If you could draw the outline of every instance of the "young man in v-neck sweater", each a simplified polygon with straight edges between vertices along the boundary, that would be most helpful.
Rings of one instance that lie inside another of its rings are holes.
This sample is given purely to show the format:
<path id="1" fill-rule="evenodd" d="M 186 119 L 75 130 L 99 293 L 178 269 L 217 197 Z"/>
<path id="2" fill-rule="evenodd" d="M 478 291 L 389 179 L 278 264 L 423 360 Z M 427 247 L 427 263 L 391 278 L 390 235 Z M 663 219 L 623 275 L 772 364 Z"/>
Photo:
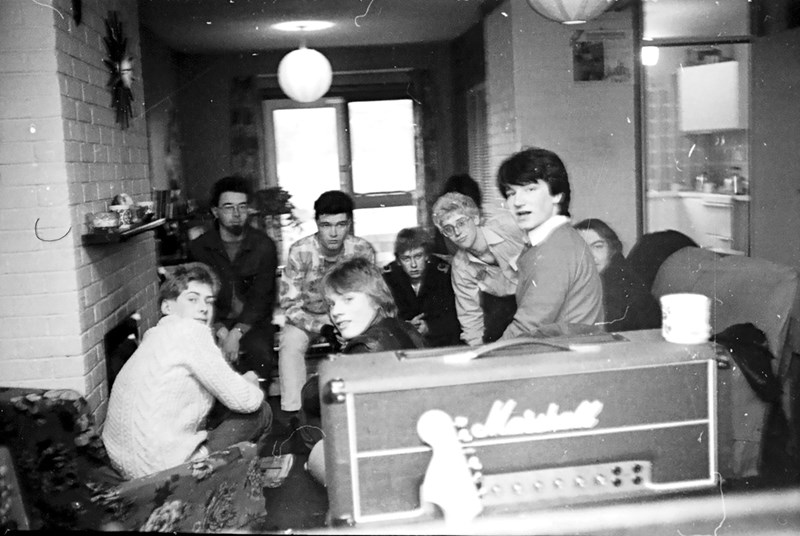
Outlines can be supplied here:
<path id="1" fill-rule="evenodd" d="M 581 236 L 569 223 L 569 207 L 571 192 L 567 172 L 561 159 L 551 151 L 539 148 L 532 148 L 516 153 L 503 162 L 498 172 L 497 185 L 520 229 L 526 234 L 527 244 L 518 258 L 517 312 L 501 338 L 505 339 L 541 333 L 545 327 L 548 335 L 568 330 L 571 324 L 601 326 L 604 320 L 602 283 L 589 248 Z"/>

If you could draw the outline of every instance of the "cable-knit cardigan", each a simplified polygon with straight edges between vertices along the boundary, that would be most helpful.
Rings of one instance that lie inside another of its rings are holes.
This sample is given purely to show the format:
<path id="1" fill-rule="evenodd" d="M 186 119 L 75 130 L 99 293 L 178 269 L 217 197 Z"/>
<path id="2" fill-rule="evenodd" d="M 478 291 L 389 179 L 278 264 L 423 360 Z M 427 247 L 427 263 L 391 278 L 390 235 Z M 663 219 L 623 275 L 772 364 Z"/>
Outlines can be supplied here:
<path id="1" fill-rule="evenodd" d="M 231 410 L 242 413 L 257 411 L 265 397 L 261 389 L 233 370 L 215 344 L 209 328 L 195 320 L 165 315 L 154 328 L 147 330 L 140 346 L 122 368 L 113 385 L 102 437 L 114 467 L 127 478 L 136 478 L 178 465 L 188 460 L 203 457 L 208 454 L 202 444 L 208 434 L 203 428 L 207 416 L 216 398 Z"/>

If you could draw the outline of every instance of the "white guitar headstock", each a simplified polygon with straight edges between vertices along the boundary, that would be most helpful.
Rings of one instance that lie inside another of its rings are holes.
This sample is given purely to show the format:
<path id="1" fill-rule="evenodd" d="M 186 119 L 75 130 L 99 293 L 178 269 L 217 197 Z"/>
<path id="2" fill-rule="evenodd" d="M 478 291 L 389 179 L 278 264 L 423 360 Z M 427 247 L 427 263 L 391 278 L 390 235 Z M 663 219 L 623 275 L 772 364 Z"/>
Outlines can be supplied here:
<path id="1" fill-rule="evenodd" d="M 435 504 L 441 509 L 448 523 L 465 523 L 470 521 L 480 513 L 483 507 L 478 490 L 473 480 L 473 476 L 457 433 L 453 419 L 444 411 L 435 409 L 425 412 L 418 420 L 417 431 L 421 440 L 431 446 L 433 454 L 420 489 L 421 502 Z"/>

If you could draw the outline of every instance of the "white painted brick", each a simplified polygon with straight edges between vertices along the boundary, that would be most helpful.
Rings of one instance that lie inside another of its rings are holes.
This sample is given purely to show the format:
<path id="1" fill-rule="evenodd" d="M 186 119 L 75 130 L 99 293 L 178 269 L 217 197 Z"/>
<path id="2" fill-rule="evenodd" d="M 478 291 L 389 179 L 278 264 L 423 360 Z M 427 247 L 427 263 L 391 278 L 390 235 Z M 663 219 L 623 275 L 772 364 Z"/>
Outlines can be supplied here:
<path id="1" fill-rule="evenodd" d="M 61 139 L 57 141 L 38 141 L 33 143 L 34 161 L 38 163 L 44 163 L 63 162 L 65 157 L 64 143 Z"/>
<path id="2" fill-rule="evenodd" d="M 29 27 L 12 27 L 6 29 L 0 33 L 0 50 L 9 51 L 51 50 L 53 50 L 55 45 L 55 34 L 52 30 L 48 31 L 46 28 L 36 29 Z"/>
<path id="3" fill-rule="evenodd" d="M 34 150 L 35 142 L 27 141 L 22 142 L 8 142 L 0 144 L 0 164 L 20 164 L 30 162 L 34 160 Z"/>
<path id="4" fill-rule="evenodd" d="M 17 208 L 36 207 L 36 187 L 24 187 L 0 186 L 0 209 Z"/>

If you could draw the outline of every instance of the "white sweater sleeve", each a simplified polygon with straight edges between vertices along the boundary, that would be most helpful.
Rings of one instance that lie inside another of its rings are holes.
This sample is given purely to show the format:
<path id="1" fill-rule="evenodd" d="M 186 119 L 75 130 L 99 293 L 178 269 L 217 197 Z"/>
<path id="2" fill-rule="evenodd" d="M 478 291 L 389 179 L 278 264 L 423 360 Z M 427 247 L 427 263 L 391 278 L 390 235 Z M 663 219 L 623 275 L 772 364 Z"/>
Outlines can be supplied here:
<path id="1" fill-rule="evenodd" d="M 203 386 L 216 398 L 231 410 L 242 413 L 249 413 L 257 410 L 265 398 L 263 391 L 258 387 L 233 370 L 223 356 L 222 351 L 215 345 L 210 329 L 194 320 L 188 320 L 181 323 L 181 332 L 185 331 L 186 352 L 185 357 L 185 365 Z"/>

